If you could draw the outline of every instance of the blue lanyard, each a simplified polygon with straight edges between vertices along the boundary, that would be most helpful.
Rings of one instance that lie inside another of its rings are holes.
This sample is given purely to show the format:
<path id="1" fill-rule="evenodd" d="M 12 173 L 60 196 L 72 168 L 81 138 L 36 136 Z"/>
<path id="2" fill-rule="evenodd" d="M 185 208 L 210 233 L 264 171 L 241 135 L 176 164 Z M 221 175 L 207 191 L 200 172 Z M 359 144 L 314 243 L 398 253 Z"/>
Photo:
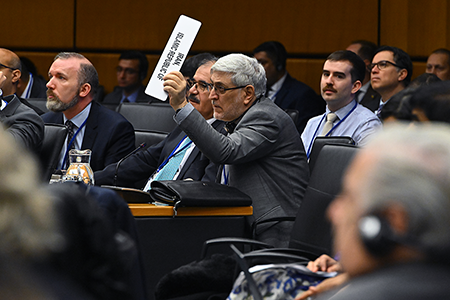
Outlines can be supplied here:
<path id="1" fill-rule="evenodd" d="M 81 130 L 85 125 L 87 121 L 88 118 L 85 119 L 85 120 L 78 129 L 70 141 L 67 147 L 64 157 L 63 163 L 61 167 L 62 168 L 64 167 L 66 162 L 71 145 L 74 143 L 76 137 Z"/>
<path id="2" fill-rule="evenodd" d="M 176 151 L 178 148 L 183 142 L 186 139 L 187 135 L 177 144 L 177 145 L 173 150 L 171 153 L 163 162 L 158 168 L 155 173 L 158 173 L 168 162 L 171 158 L 175 156 L 179 153 L 181 152 L 192 144 L 192 141 L 190 141 L 180 149 L 177 151 Z"/>
<path id="3" fill-rule="evenodd" d="M 325 135 L 326 137 L 330 136 L 333 131 L 355 110 L 358 104 L 358 102 L 355 102 L 355 104 L 351 110 L 335 125 L 331 128 L 329 132 Z M 314 134 L 311 139 L 308 149 L 307 153 L 307 157 L 308 159 L 310 158 L 310 154 L 313 142 L 316 136 L 321 124 L 324 120 L 326 116 L 326 114 L 324 114 L 315 131 Z"/>

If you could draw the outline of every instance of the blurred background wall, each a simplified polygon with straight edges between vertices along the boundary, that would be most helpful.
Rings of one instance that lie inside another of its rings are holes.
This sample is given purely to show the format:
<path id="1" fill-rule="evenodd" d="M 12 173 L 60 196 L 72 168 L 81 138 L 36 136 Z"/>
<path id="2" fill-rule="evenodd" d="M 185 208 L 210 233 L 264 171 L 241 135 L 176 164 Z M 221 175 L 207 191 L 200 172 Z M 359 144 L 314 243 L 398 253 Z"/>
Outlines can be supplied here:
<path id="1" fill-rule="evenodd" d="M 20 0 L 1 3 L 2 23 L 0 33 L 0 46 L 15 51 L 18 55 L 30 58 L 36 65 L 39 73 L 47 77 L 48 69 L 54 56 L 61 51 L 75 51 L 83 54 L 92 61 L 99 73 L 100 81 L 107 93 L 113 90 L 116 80 L 115 68 L 121 51 L 131 49 L 140 50 L 147 54 L 150 63 L 149 76 L 152 72 L 179 16 L 183 14 L 199 20 L 203 24 L 191 50 L 191 55 L 206 51 L 219 55 L 235 52 L 250 54 L 254 47 L 265 41 L 276 40 L 284 44 L 289 54 L 287 68 L 292 76 L 306 83 L 319 92 L 319 83 L 322 65 L 327 55 L 333 51 L 346 48 L 354 39 L 366 39 L 381 45 L 389 45 L 401 48 L 410 54 L 414 62 L 413 78 L 424 72 L 426 59 L 433 50 L 443 47 L 450 48 L 450 25 L 449 20 L 450 0 L 292 0 L 288 1 L 254 0 L 203 1 L 199 0 L 181 1 L 129 0 L 48 0 L 44 1 Z"/>

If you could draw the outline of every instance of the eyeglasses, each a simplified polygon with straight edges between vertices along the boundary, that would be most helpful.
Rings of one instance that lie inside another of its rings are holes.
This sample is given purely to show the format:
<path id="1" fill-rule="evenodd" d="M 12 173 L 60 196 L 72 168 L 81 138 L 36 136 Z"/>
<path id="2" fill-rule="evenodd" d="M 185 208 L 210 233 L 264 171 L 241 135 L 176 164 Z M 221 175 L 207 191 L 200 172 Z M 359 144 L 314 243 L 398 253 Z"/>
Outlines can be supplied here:
<path id="1" fill-rule="evenodd" d="M 371 71 L 375 66 L 379 67 L 377 68 L 381 70 L 383 69 L 386 69 L 388 65 L 390 65 L 394 66 L 398 68 L 404 69 L 405 68 L 401 66 L 391 62 L 389 61 L 383 60 L 376 63 L 371 63 L 373 64 L 369 65 Z"/>
<path id="2" fill-rule="evenodd" d="M 211 84 L 204 81 L 196 81 L 192 79 L 190 79 L 187 81 L 189 89 L 193 87 L 195 85 L 197 89 L 203 92 L 208 91 L 209 93 L 212 89 L 212 85 Z"/>
<path id="3" fill-rule="evenodd" d="M 137 70 L 130 68 L 123 68 L 119 66 L 117 67 L 116 68 L 117 73 L 125 72 L 126 75 L 132 75 L 138 72 Z"/>
<path id="4" fill-rule="evenodd" d="M 222 86 L 218 86 L 214 84 L 213 86 L 212 84 L 212 89 L 215 89 L 218 94 L 225 94 L 226 91 L 231 90 L 240 89 L 245 87 L 248 85 L 239 86 L 230 88 L 226 88 Z"/>
<path id="5" fill-rule="evenodd" d="M 0 62 L 0 67 L 7 68 L 13 71 L 16 70 L 18 70 L 18 68 L 13 68 L 5 65 L 1 63 Z"/>

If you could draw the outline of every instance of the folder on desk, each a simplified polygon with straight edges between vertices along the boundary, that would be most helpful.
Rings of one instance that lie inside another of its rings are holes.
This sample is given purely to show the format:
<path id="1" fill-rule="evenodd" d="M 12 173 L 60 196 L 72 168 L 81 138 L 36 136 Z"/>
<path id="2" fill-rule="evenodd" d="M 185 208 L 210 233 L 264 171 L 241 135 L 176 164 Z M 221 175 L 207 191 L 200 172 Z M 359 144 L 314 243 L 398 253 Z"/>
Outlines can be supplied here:
<path id="1" fill-rule="evenodd" d="M 141 190 L 132 188 L 113 186 L 103 185 L 100 187 L 111 189 L 115 191 L 128 203 L 152 203 L 153 201 L 148 192 L 145 192 Z"/>

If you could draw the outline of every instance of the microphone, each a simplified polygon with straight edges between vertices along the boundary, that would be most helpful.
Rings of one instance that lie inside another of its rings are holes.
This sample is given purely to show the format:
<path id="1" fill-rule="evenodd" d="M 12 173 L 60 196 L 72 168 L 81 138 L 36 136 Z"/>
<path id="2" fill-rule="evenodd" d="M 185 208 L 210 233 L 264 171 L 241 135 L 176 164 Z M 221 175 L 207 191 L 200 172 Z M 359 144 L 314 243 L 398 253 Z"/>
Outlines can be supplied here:
<path id="1" fill-rule="evenodd" d="M 146 145 L 145 141 L 138 146 L 138 147 L 121 159 L 118 162 L 116 166 L 113 185 L 116 186 L 116 184 L 118 176 L 118 170 L 121 163 L 126 159 L 137 152 L 141 149 L 145 147 Z"/>

